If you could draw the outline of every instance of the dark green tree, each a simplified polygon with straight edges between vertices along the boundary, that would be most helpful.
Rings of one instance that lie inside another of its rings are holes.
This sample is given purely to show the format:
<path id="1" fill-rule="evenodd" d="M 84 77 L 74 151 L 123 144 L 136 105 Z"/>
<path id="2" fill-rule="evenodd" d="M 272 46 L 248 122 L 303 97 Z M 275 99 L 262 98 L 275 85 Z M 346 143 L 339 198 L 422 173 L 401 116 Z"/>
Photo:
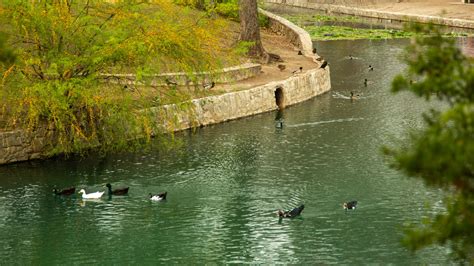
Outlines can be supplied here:
<path id="1" fill-rule="evenodd" d="M 393 168 L 401 170 L 410 176 L 423 179 L 427 185 L 442 188 L 450 194 L 445 200 L 446 211 L 438 214 L 425 223 L 407 228 L 404 241 L 405 245 L 414 251 L 433 244 L 447 245 L 452 249 L 456 258 L 463 262 L 474 263 L 474 72 L 473 61 L 465 57 L 456 45 L 456 39 L 443 37 L 439 30 L 432 26 L 426 27 L 415 25 L 411 28 L 418 33 L 406 50 L 404 58 L 408 65 L 408 73 L 395 77 L 392 86 L 394 92 L 410 91 L 427 100 L 436 99 L 447 103 L 448 107 L 431 110 L 423 115 L 426 125 L 422 130 L 410 133 L 407 143 L 398 147 L 384 148 L 385 153 L 391 156 Z"/>

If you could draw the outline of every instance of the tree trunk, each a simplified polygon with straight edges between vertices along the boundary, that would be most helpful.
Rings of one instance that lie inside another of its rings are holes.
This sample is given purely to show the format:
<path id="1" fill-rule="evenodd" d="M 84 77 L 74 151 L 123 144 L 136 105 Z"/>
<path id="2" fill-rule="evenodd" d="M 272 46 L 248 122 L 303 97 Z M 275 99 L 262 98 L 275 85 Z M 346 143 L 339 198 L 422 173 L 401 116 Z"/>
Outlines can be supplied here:
<path id="1" fill-rule="evenodd" d="M 255 43 L 249 48 L 248 55 L 254 57 L 263 58 L 267 55 L 262 45 L 258 20 L 257 0 L 240 0 L 239 3 L 240 7 L 239 12 L 241 29 L 240 32 L 240 41 L 247 41 Z"/>

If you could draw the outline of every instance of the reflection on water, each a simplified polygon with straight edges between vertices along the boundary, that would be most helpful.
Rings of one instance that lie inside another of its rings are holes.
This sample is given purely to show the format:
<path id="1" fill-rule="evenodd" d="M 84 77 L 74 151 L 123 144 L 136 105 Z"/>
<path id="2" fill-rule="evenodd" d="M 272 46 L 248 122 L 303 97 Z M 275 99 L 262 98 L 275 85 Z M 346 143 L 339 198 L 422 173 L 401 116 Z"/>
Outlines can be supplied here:
<path id="1" fill-rule="evenodd" d="M 391 78 L 405 67 L 395 58 L 407 41 L 345 41 L 316 43 L 317 50 L 330 62 L 333 90 L 317 98 L 284 110 L 199 129 L 195 132 L 178 134 L 185 144 L 171 151 L 111 156 L 103 159 L 89 158 L 81 160 L 36 162 L 0 167 L 0 254 L 5 264 L 83 264 L 87 263 L 134 264 L 168 263 L 185 264 L 223 263 L 290 264 L 445 264 L 448 256 L 445 248 L 431 248 L 413 255 L 400 246 L 402 223 L 417 221 L 442 210 L 442 191 L 427 188 L 418 180 L 405 177 L 388 168 L 380 152 L 380 146 L 402 136 L 405 130 L 422 126 L 420 113 L 431 106 L 407 93 L 392 95 L 389 91 Z M 107 182 L 116 187 L 130 186 L 129 196 L 103 196 L 99 201 L 84 201 L 77 195 L 69 197 L 52 196 L 53 186 L 84 188 L 88 191 L 102 190 Z M 304 203 L 306 207 L 300 218 L 279 220 L 274 212 L 279 209 L 290 209 Z M 167 201 L 151 202 L 147 194 L 168 191 Z M 341 203 L 356 199 L 359 203 L 357 210 L 345 213 Z M 362 95 L 356 102 L 347 97 L 352 90 Z M 275 120 L 284 120 L 284 128 L 275 128 Z M 373 71 L 366 70 L 369 64 L 375 67 Z M 359 59 L 349 60 L 349 53 Z M 365 87 L 364 79 L 371 81 Z"/>

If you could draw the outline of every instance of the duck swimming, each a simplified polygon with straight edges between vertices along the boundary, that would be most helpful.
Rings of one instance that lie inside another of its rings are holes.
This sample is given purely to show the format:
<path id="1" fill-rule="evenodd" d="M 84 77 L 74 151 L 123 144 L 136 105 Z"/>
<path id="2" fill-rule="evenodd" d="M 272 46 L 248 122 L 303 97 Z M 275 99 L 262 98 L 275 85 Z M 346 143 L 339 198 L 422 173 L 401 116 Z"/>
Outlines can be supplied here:
<path id="1" fill-rule="evenodd" d="M 162 192 L 164 193 L 160 193 L 156 195 L 154 195 L 150 193 L 149 192 L 149 196 L 150 200 L 155 201 L 159 201 L 166 200 L 167 192 Z"/>
<path id="2" fill-rule="evenodd" d="M 111 195 L 123 195 L 128 194 L 129 187 L 114 189 L 113 191 L 110 183 L 107 183 L 106 186 L 108 189 L 108 194 Z"/>
<path id="3" fill-rule="evenodd" d="M 85 199 L 98 199 L 102 197 L 102 196 L 105 192 L 106 191 L 100 192 L 99 191 L 97 192 L 86 194 L 86 193 L 84 189 L 82 189 L 77 193 L 82 194 L 82 198 Z"/>
<path id="4" fill-rule="evenodd" d="M 66 196 L 71 195 L 75 193 L 75 187 L 69 187 L 71 188 L 66 188 L 59 191 L 58 191 L 56 187 L 55 189 L 54 187 L 53 192 L 55 195 Z"/>
<path id="5" fill-rule="evenodd" d="M 357 201 L 351 201 L 349 202 L 345 202 L 343 203 L 343 207 L 345 210 L 350 209 L 348 210 L 356 209 Z"/>
<path id="6" fill-rule="evenodd" d="M 351 91 L 350 94 L 350 98 L 351 100 L 355 100 L 359 98 L 359 95 L 357 94 L 358 95 L 354 94 L 355 93 Z"/>
<path id="7" fill-rule="evenodd" d="M 291 210 L 286 211 L 278 210 L 277 215 L 278 213 L 279 218 L 293 218 L 299 215 L 300 215 L 304 208 L 305 207 L 303 203 L 302 205 Z"/>
<path id="8" fill-rule="evenodd" d="M 281 129 L 283 128 L 283 121 L 282 120 L 278 120 L 276 123 L 275 127 Z"/>

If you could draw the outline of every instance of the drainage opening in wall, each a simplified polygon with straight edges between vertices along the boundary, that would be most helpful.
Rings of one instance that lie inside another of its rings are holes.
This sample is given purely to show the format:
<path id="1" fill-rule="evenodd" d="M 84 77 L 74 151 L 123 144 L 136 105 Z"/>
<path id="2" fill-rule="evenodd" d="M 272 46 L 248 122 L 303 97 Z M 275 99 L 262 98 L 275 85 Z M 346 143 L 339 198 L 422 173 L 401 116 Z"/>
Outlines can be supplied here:
<path id="1" fill-rule="evenodd" d="M 284 108 L 284 97 L 283 88 L 281 87 L 277 87 L 275 90 L 275 98 L 276 104 L 280 110 Z"/>

